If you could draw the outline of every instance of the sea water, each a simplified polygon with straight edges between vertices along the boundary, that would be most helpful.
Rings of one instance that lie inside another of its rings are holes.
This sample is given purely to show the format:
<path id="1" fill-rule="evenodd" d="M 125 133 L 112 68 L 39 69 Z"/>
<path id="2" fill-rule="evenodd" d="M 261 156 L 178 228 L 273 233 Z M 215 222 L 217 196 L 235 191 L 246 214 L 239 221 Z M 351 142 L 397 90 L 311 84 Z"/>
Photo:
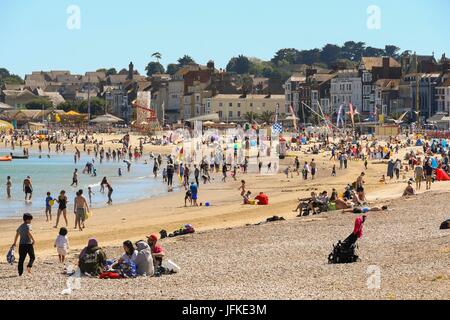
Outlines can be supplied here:
<path id="1" fill-rule="evenodd" d="M 60 154 L 52 153 L 49 159 L 46 153 L 30 152 L 30 159 L 14 159 L 9 162 L 0 162 L 0 218 L 21 217 L 23 213 L 28 212 L 36 214 L 45 213 L 45 203 L 46 193 L 50 191 L 53 198 L 57 198 L 61 190 L 65 190 L 68 201 L 68 213 L 73 210 L 73 200 L 77 191 L 83 188 L 83 194 L 89 202 L 88 189 L 90 185 L 94 194 L 92 198 L 92 208 L 107 206 L 107 192 L 100 193 L 100 181 L 106 176 L 113 189 L 112 199 L 114 204 L 126 203 L 163 195 L 167 192 L 167 188 L 161 177 L 161 172 L 156 180 L 153 176 L 153 160 L 147 159 L 148 165 L 142 159 L 136 162 L 132 160 L 131 171 L 127 173 L 127 164 L 122 161 L 104 161 L 100 164 L 99 159 L 95 160 L 94 166 L 97 172 L 97 177 L 82 173 L 88 161 L 92 162 L 92 157 L 84 153 L 75 165 L 73 153 Z M 32 202 L 24 201 L 23 180 L 28 176 L 32 177 L 33 193 Z M 7 176 L 11 176 L 12 182 L 11 200 L 6 197 L 6 184 Z M 73 172 L 76 167 L 78 171 L 78 187 L 71 187 Z M 11 151 L 20 156 L 22 150 L 18 149 L 14 151 L 4 149 L 0 151 L 0 156 L 8 155 Z M 56 214 L 58 206 L 56 202 L 51 213 Z M 122 171 L 122 176 L 117 175 L 120 167 Z"/>

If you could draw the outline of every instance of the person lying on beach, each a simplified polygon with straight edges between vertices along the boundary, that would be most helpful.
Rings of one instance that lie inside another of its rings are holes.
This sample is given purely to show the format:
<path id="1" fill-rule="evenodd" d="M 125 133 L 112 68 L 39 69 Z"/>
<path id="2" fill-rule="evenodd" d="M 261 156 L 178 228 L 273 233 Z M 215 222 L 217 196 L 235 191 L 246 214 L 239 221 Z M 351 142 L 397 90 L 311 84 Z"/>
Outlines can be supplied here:
<path id="1" fill-rule="evenodd" d="M 96 239 L 92 238 L 93 239 L 89 239 L 87 246 L 81 251 L 79 258 L 78 265 L 82 274 L 86 274 L 92 276 L 97 276 L 102 273 L 107 264 L 106 261 L 106 255 L 102 249 L 100 248 Z"/>
<path id="2" fill-rule="evenodd" d="M 412 196 L 416 195 L 416 191 L 415 190 L 412 186 L 412 181 L 410 181 L 412 180 L 408 181 L 408 185 L 404 191 L 403 196 L 404 197 Z"/>
<path id="3" fill-rule="evenodd" d="M 375 212 L 384 211 L 388 210 L 388 207 L 384 205 L 385 206 L 379 207 L 381 206 L 369 207 L 361 207 L 350 209 L 346 209 L 341 212 L 343 213 L 351 213 L 358 214 L 371 212 Z"/>
<path id="4" fill-rule="evenodd" d="M 338 198 L 334 201 L 336 205 L 336 210 L 347 209 L 349 209 L 353 207 L 353 203 L 350 201 L 344 199 Z"/>

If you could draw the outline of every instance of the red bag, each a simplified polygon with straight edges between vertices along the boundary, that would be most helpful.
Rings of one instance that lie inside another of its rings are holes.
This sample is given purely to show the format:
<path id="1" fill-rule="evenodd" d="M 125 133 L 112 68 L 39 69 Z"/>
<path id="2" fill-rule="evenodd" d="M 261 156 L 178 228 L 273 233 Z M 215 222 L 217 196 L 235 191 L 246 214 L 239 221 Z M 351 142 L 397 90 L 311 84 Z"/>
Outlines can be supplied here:
<path id="1" fill-rule="evenodd" d="M 113 272 L 104 272 L 100 274 L 99 278 L 102 279 L 119 279 L 123 277 L 118 273 L 114 272 Z"/>

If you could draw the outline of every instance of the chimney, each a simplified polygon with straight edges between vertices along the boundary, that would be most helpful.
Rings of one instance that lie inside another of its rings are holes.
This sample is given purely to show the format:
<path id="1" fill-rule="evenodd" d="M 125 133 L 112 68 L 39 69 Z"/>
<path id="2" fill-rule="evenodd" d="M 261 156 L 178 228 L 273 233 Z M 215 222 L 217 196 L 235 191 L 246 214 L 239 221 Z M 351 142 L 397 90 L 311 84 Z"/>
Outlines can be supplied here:
<path id="1" fill-rule="evenodd" d="M 133 79 L 134 67 L 133 63 L 131 62 L 130 61 L 128 73 L 127 80 L 131 80 Z"/>
<path id="2" fill-rule="evenodd" d="M 385 70 L 389 68 L 389 66 L 390 58 L 388 57 L 383 57 L 383 69 Z"/>

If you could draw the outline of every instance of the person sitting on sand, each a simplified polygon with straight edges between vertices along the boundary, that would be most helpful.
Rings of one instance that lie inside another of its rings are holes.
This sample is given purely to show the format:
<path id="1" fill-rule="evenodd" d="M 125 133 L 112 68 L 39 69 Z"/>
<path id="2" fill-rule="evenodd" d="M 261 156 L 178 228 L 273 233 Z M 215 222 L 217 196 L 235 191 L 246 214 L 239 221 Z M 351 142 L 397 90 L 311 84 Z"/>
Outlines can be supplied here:
<path id="1" fill-rule="evenodd" d="M 130 261 L 135 263 L 135 261 L 137 257 L 138 252 L 134 247 L 132 242 L 128 240 L 123 242 L 123 244 L 124 254 L 118 259 L 116 263 L 115 263 L 110 267 L 113 269 L 118 269 L 120 265 L 120 264 L 127 263 Z"/>
<path id="2" fill-rule="evenodd" d="M 149 240 L 147 242 L 151 249 L 151 251 L 153 258 L 154 266 L 156 267 L 161 266 L 163 258 L 165 254 L 165 251 L 161 246 L 157 244 L 158 237 L 156 234 L 152 234 L 146 238 Z"/>
<path id="3" fill-rule="evenodd" d="M 412 180 L 408 181 L 408 185 L 404 191 L 403 196 L 404 197 L 412 196 L 416 195 L 416 192 L 412 185 L 412 181 L 410 181 Z"/>
<path id="4" fill-rule="evenodd" d="M 154 267 L 154 263 L 151 251 L 149 244 L 142 240 L 136 243 L 137 253 L 138 251 L 136 258 L 134 262 L 135 262 L 137 269 L 137 274 L 141 276 L 153 276 L 155 271 Z"/>
<path id="5" fill-rule="evenodd" d="M 251 191 L 247 191 L 242 197 L 243 197 L 243 204 L 246 205 L 250 204 L 250 201 Z"/>
<path id="6" fill-rule="evenodd" d="M 353 203 L 350 201 L 344 199 L 338 198 L 334 201 L 336 205 L 336 210 L 347 209 L 349 209 L 353 207 Z"/>
<path id="7" fill-rule="evenodd" d="M 80 269 L 81 273 L 86 274 L 92 276 L 97 276 L 103 272 L 103 270 L 107 264 L 106 261 L 106 255 L 103 250 L 99 247 L 96 239 L 92 238 L 93 239 L 89 239 L 88 244 L 81 252 L 79 258 L 78 265 Z"/>

